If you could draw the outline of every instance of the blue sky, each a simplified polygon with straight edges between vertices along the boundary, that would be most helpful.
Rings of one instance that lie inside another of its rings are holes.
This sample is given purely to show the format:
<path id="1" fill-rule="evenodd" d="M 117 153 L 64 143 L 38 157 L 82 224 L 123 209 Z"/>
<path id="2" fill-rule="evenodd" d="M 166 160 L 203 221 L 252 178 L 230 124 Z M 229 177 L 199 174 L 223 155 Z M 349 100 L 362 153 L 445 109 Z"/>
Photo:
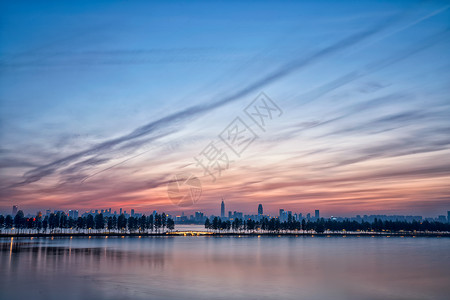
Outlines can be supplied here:
<path id="1" fill-rule="evenodd" d="M 1 5 L 0 42 L 0 171 L 1 181 L 0 210 L 8 211 L 14 203 L 26 209 L 134 207 L 141 211 L 160 210 L 180 212 L 167 197 L 167 183 L 177 172 L 192 172 L 202 180 L 203 194 L 198 203 L 186 210 L 216 211 L 223 195 L 233 210 L 256 210 L 258 202 L 274 212 L 280 207 L 305 213 L 319 207 L 325 214 L 390 213 L 436 215 L 450 209 L 449 98 L 450 45 L 449 41 L 450 9 L 445 1 L 409 2 L 402 1 L 314 2 L 289 1 L 245 2 L 158 2 L 90 1 L 82 2 L 3 1 Z M 243 116 L 243 109 L 263 91 L 283 109 L 283 115 L 272 122 L 265 133 L 250 125 L 259 137 L 214 183 L 195 164 L 194 158 L 237 116 Z"/>

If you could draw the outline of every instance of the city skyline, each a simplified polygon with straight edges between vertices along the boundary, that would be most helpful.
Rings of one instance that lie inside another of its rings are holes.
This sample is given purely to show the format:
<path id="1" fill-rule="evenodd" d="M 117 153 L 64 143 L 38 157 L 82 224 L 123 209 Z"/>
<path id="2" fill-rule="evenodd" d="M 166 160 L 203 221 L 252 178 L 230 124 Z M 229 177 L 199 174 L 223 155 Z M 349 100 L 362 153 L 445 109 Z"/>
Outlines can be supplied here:
<path id="1" fill-rule="evenodd" d="M 191 211 L 174 212 L 164 211 L 169 216 L 174 217 L 175 221 L 198 221 L 198 215 L 202 219 L 212 217 L 219 217 L 223 219 L 246 218 L 244 217 L 258 219 L 261 217 L 278 218 L 286 220 L 289 214 L 296 219 L 316 220 L 321 218 L 330 219 L 334 218 L 345 219 L 362 219 L 367 218 L 372 219 L 378 216 L 389 219 L 394 219 L 398 217 L 405 219 L 416 220 L 437 220 L 441 222 L 450 222 L 450 211 L 446 211 L 446 215 L 441 213 L 433 216 L 392 214 L 375 214 L 365 213 L 357 214 L 352 216 L 348 215 L 340 215 L 325 213 L 321 213 L 319 209 L 315 209 L 314 212 L 300 211 L 294 211 L 282 208 L 278 208 L 278 212 L 263 214 L 264 209 L 262 204 L 258 204 L 256 211 L 239 211 L 239 209 L 231 210 L 226 210 L 226 205 L 223 198 L 218 212 L 208 214 L 204 211 L 199 210 Z M 123 214 L 126 216 L 138 216 L 155 214 L 157 210 L 149 211 L 137 211 L 133 208 L 126 209 L 122 208 L 115 210 L 111 208 L 93 209 L 71 209 L 67 210 L 53 209 L 39 210 L 34 212 L 21 209 L 16 205 L 13 205 L 11 214 L 0 210 L 0 215 L 15 215 L 17 211 L 22 210 L 26 215 L 31 216 L 41 213 L 48 216 L 50 213 L 63 212 L 69 217 L 75 218 L 88 214 L 104 214 L 107 216 L 118 216 Z"/>
<path id="2" fill-rule="evenodd" d="M 427 213 L 423 213 L 420 211 L 400 208 L 395 210 L 388 210 L 384 209 L 378 210 L 366 210 L 358 209 L 348 212 L 343 212 L 339 209 L 334 210 L 322 209 L 319 209 L 323 215 L 329 217 L 338 215 L 343 216 L 351 216 L 367 214 L 402 215 L 420 215 L 426 217 L 434 217 L 440 215 L 449 209 L 436 210 Z M 45 211 L 49 209 L 62 210 L 73 210 L 84 211 L 108 209 L 111 208 L 119 213 L 123 210 L 130 212 L 132 206 L 113 206 L 106 208 L 108 206 L 82 207 L 83 206 L 70 205 L 51 207 L 46 207 L 42 206 L 38 207 L 31 206 L 22 206 L 17 204 L 14 205 L 27 212 Z M 214 207 L 203 210 L 201 206 L 194 206 L 183 208 L 168 205 L 167 209 L 155 207 L 140 208 L 136 205 L 133 209 L 140 212 L 151 212 L 158 208 L 158 210 L 165 211 L 172 214 L 193 214 L 198 211 L 201 211 L 210 214 L 214 214 L 221 215 L 221 211 Z M 227 205 L 231 207 L 233 211 L 236 210 L 244 212 L 249 212 L 253 211 L 258 212 L 258 206 L 260 203 L 241 205 L 237 202 L 230 201 Z M 311 204 L 308 209 L 296 208 L 299 206 L 295 205 L 289 206 L 285 204 L 284 209 L 291 211 L 309 213 L 314 214 L 317 207 Z M 277 214 L 280 208 L 274 205 L 269 205 L 263 204 L 264 212 L 268 212 L 269 215 Z M 11 213 L 11 207 L 4 206 L 0 206 L 0 213 Z M 219 199 L 217 205 L 221 205 L 222 198 Z M 225 215 L 227 214 L 229 210 L 225 210 Z"/>

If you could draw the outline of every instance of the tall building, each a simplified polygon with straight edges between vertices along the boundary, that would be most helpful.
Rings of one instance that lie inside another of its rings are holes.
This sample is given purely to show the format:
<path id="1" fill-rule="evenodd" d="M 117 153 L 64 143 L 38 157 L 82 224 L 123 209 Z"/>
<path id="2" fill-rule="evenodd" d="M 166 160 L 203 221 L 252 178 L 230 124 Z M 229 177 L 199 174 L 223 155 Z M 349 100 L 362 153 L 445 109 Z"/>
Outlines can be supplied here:
<path id="1" fill-rule="evenodd" d="M 131 216 L 134 216 L 135 214 L 135 213 L 134 209 L 131 209 Z"/>
<path id="2" fill-rule="evenodd" d="M 18 210 L 18 206 L 16 205 L 14 205 L 12 209 L 12 215 L 15 216 L 16 215 Z"/>
<path id="3" fill-rule="evenodd" d="M 447 222 L 450 223 L 450 211 L 448 211 L 447 214 Z"/>
<path id="4" fill-rule="evenodd" d="M 263 215 L 263 208 L 262 204 L 259 204 L 258 207 L 258 215 Z"/>
<path id="5" fill-rule="evenodd" d="M 76 219 L 78 219 L 78 210 L 69 210 L 68 214 L 69 218 Z"/>
<path id="6" fill-rule="evenodd" d="M 221 207 L 221 218 L 224 218 L 225 216 L 225 205 L 223 200 L 222 198 Z"/>
<path id="7" fill-rule="evenodd" d="M 235 219 L 241 219 L 242 221 L 243 217 L 243 213 L 241 212 L 234 211 L 233 214 Z"/>
<path id="8" fill-rule="evenodd" d="M 119 215 L 122 215 L 122 208 L 120 208 L 120 212 Z"/>
<path id="9" fill-rule="evenodd" d="M 315 218 L 318 219 L 320 218 L 320 214 L 319 210 L 315 210 Z"/>
<path id="10" fill-rule="evenodd" d="M 284 211 L 284 209 L 279 209 L 279 218 L 281 219 L 283 215 Z"/>
<path id="11" fill-rule="evenodd" d="M 195 212 L 195 221 L 199 222 L 203 222 L 204 218 L 204 214 L 203 213 L 198 211 L 199 212 Z"/>

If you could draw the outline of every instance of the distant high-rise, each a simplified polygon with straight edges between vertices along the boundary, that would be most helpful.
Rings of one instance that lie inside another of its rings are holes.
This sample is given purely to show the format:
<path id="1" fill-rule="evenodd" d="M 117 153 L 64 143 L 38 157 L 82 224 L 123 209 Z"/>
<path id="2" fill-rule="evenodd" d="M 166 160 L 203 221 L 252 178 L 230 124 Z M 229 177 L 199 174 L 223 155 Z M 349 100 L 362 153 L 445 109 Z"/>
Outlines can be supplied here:
<path id="1" fill-rule="evenodd" d="M 315 210 L 315 218 L 318 219 L 320 218 L 320 214 L 319 210 Z"/>
<path id="2" fill-rule="evenodd" d="M 281 219 L 283 215 L 284 211 L 284 209 L 279 209 L 279 218 Z"/>
<path id="3" fill-rule="evenodd" d="M 16 205 L 14 205 L 12 209 L 12 215 L 15 216 L 16 215 L 18 210 L 18 206 Z"/>
<path id="4" fill-rule="evenodd" d="M 204 220 L 204 214 L 202 212 L 198 211 L 199 212 L 195 212 L 195 221 L 199 222 L 203 222 Z"/>
<path id="5" fill-rule="evenodd" d="M 450 223 L 450 211 L 448 211 L 447 214 L 447 222 Z"/>
<path id="6" fill-rule="evenodd" d="M 221 207 L 221 218 L 224 218 L 225 216 L 225 205 L 223 200 L 222 198 Z"/>
<path id="7" fill-rule="evenodd" d="M 119 215 L 122 215 L 122 208 L 120 208 L 120 212 Z"/>
<path id="8" fill-rule="evenodd" d="M 445 215 L 440 215 L 439 217 L 438 215 L 437 221 L 443 223 L 445 223 L 447 221 L 447 217 L 446 219 Z"/>
<path id="9" fill-rule="evenodd" d="M 135 214 L 135 213 L 134 209 L 131 209 L 131 216 L 134 216 Z"/>
<path id="10" fill-rule="evenodd" d="M 69 218 L 76 219 L 78 218 L 78 210 L 69 210 L 68 214 Z"/>
<path id="11" fill-rule="evenodd" d="M 259 204 L 258 207 L 258 215 L 263 215 L 263 208 L 262 204 Z"/>

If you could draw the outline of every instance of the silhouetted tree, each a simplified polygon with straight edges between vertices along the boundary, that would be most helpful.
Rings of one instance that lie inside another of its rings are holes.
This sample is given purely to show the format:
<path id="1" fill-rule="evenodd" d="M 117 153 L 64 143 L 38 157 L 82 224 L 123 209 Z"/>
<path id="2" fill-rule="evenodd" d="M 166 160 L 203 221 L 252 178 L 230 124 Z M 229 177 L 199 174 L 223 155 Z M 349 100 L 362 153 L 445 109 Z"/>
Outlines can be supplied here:
<path id="1" fill-rule="evenodd" d="M 5 226 L 5 217 L 2 215 L 0 215 L 0 234 Z"/>
<path id="2" fill-rule="evenodd" d="M 165 213 L 163 212 L 161 215 L 161 227 L 164 229 L 166 227 L 167 217 Z"/>
<path id="3" fill-rule="evenodd" d="M 103 230 L 105 225 L 105 221 L 102 213 L 95 215 L 95 229 L 99 230 Z"/>
<path id="4" fill-rule="evenodd" d="M 91 214 L 88 214 L 86 218 L 86 227 L 89 231 L 89 233 L 91 229 L 95 227 L 95 223 L 94 218 Z"/>
<path id="5" fill-rule="evenodd" d="M 110 233 L 113 228 L 113 219 L 112 217 L 108 217 L 107 220 L 107 224 L 108 232 Z"/>
<path id="6" fill-rule="evenodd" d="M 145 215 L 142 215 L 139 220 L 139 232 L 143 231 L 145 232 L 147 228 L 147 219 Z"/>
<path id="7" fill-rule="evenodd" d="M 158 232 L 162 225 L 161 217 L 160 215 L 156 213 L 154 217 L 155 218 L 154 223 L 155 230 Z"/>
<path id="8" fill-rule="evenodd" d="M 138 227 L 138 223 L 136 218 L 134 217 L 129 217 L 128 220 L 128 228 L 130 232 L 135 232 Z"/>
<path id="9" fill-rule="evenodd" d="M 172 218 L 168 218 L 167 221 L 167 227 L 170 231 L 174 230 L 175 226 L 174 220 Z"/>
<path id="10" fill-rule="evenodd" d="M 125 214 L 121 214 L 118 218 L 118 229 L 122 231 L 122 232 L 126 230 L 127 224 L 127 220 L 124 215 Z"/>
<path id="11" fill-rule="evenodd" d="M 46 232 L 48 227 L 48 223 L 49 217 L 47 216 L 45 216 L 43 221 L 42 224 L 42 228 L 44 232 Z"/>
<path id="12" fill-rule="evenodd" d="M 12 228 L 13 224 L 13 219 L 11 215 L 7 215 L 5 219 L 5 228 L 8 229 Z"/>
<path id="13" fill-rule="evenodd" d="M 112 229 L 117 230 L 118 228 L 118 220 L 116 216 L 114 215 L 112 219 Z"/>
<path id="14" fill-rule="evenodd" d="M 25 227 L 25 223 L 26 221 L 24 217 L 24 214 L 22 210 L 19 210 L 15 216 L 14 219 L 14 225 L 18 230 L 19 233 L 21 228 L 22 230 Z"/>
<path id="15" fill-rule="evenodd" d="M 147 226 L 146 224 L 147 229 L 148 229 L 153 232 L 154 222 L 153 215 L 151 215 L 147 217 Z"/>
<path id="16" fill-rule="evenodd" d="M 42 221 L 42 216 L 39 212 L 36 216 L 35 224 L 36 228 L 36 229 L 38 232 L 39 233 L 43 226 Z"/>
<path id="17" fill-rule="evenodd" d="M 212 222 L 212 229 L 216 231 L 220 229 L 220 223 L 221 223 L 219 218 L 218 217 L 214 217 L 213 221 Z"/>
<path id="18" fill-rule="evenodd" d="M 86 218 L 80 217 L 79 216 L 76 222 L 76 229 L 78 230 L 87 228 L 86 227 Z"/>
<path id="19" fill-rule="evenodd" d="M 206 218 L 205 223 L 204 225 L 207 230 L 211 229 L 211 223 L 209 219 L 210 218 Z"/>

